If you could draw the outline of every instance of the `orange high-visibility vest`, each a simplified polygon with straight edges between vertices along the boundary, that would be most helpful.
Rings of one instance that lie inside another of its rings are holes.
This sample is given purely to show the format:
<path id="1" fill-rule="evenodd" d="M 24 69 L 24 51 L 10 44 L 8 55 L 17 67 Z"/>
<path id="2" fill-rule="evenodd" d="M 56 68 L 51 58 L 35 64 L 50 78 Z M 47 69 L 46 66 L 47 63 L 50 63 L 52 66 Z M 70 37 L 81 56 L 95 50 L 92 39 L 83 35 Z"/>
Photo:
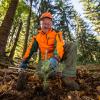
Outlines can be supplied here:
<path id="1" fill-rule="evenodd" d="M 33 35 L 32 40 L 27 50 L 26 51 L 25 56 L 24 54 L 24 59 L 26 59 L 29 55 L 31 51 L 32 45 L 34 43 L 34 39 L 36 39 L 36 40 L 38 43 L 41 54 L 41 58 L 44 59 L 45 59 L 46 54 L 47 55 L 47 59 L 48 59 L 54 56 L 54 51 L 56 48 L 57 52 L 58 55 L 61 59 L 64 53 L 64 46 L 63 48 L 64 44 L 64 41 L 62 37 L 62 32 L 57 32 L 53 30 L 51 30 L 46 33 L 45 33 L 41 30 L 40 29 L 38 33 L 35 38 L 34 36 Z M 56 43 L 56 47 L 55 45 Z"/>

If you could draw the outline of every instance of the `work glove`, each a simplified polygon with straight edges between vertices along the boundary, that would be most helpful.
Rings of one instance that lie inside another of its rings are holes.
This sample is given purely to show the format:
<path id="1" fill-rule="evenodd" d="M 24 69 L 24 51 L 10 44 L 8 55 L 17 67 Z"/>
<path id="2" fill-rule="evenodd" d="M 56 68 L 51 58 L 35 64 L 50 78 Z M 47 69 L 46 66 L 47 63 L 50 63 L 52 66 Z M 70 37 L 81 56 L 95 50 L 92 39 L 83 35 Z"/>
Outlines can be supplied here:
<path id="1" fill-rule="evenodd" d="M 58 61 L 57 57 L 53 57 L 49 59 L 50 63 L 50 67 L 53 69 L 54 69 L 58 66 L 59 60 Z"/>
<path id="2" fill-rule="evenodd" d="M 26 69 L 28 66 L 28 62 L 26 60 L 22 60 L 22 61 L 19 66 L 21 69 Z"/>

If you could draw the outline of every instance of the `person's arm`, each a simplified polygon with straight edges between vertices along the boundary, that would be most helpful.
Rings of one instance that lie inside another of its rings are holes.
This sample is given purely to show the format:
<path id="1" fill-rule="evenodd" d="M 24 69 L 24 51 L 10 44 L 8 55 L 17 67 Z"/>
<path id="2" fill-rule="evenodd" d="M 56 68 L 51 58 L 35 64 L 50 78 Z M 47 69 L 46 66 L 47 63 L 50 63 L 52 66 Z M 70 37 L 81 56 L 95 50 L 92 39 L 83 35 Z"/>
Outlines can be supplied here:
<path id="1" fill-rule="evenodd" d="M 20 65 L 21 68 L 26 68 L 29 61 L 34 52 L 36 52 L 38 48 L 38 42 L 37 42 L 35 37 L 33 35 L 32 39 L 31 43 L 30 43 L 28 48 L 27 49 L 24 56 L 23 57 L 22 61 Z"/>

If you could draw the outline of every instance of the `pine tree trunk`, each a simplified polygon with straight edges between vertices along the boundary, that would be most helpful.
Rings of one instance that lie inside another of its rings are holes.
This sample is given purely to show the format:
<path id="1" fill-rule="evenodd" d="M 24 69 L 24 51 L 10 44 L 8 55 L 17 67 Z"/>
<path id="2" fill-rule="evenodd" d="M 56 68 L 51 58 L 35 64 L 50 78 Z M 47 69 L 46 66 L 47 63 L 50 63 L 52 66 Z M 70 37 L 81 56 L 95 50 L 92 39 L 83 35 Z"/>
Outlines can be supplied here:
<path id="1" fill-rule="evenodd" d="M 26 35 L 25 36 L 24 47 L 22 57 L 24 55 L 27 48 L 28 39 L 29 35 L 30 23 L 31 16 L 32 6 L 32 1 L 30 0 L 30 7 L 29 14 L 27 20 Z"/>
<path id="2" fill-rule="evenodd" d="M 19 36 L 22 26 L 22 22 L 21 20 L 19 27 L 15 40 L 14 44 L 12 48 L 9 56 L 10 60 L 13 60 L 13 58 L 17 44 Z"/>
<path id="3" fill-rule="evenodd" d="M 13 21 L 15 13 L 19 0 L 11 0 L 10 5 L 9 3 L 9 7 L 3 21 L 0 27 L 0 55 L 5 55 L 5 52 L 7 41 L 10 31 Z"/>
<path id="4" fill-rule="evenodd" d="M 11 34 L 8 45 L 9 49 L 11 46 L 13 41 L 13 37 L 15 33 L 17 26 L 15 25 L 14 24 Z"/>

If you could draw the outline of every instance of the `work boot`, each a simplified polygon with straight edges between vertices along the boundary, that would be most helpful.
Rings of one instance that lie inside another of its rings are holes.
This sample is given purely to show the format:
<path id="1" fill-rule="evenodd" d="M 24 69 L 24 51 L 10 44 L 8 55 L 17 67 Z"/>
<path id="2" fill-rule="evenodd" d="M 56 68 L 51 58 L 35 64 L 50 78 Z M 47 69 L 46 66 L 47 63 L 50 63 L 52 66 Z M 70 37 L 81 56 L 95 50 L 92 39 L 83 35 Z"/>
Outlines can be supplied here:
<path id="1" fill-rule="evenodd" d="M 70 90 L 73 91 L 81 89 L 80 88 L 78 83 L 76 82 L 74 77 L 67 77 L 69 78 L 63 77 L 62 80 L 64 84 L 64 85 L 66 88 L 67 89 L 70 91 Z"/>
<path id="2" fill-rule="evenodd" d="M 48 77 L 48 79 L 54 80 L 55 78 L 56 80 L 56 72 L 55 71 L 51 73 L 50 73 Z"/>
<path id="3" fill-rule="evenodd" d="M 19 91 L 21 91 L 25 89 L 27 85 L 27 81 L 28 77 L 27 73 L 25 71 L 21 71 L 19 74 L 16 86 L 16 89 Z"/>

